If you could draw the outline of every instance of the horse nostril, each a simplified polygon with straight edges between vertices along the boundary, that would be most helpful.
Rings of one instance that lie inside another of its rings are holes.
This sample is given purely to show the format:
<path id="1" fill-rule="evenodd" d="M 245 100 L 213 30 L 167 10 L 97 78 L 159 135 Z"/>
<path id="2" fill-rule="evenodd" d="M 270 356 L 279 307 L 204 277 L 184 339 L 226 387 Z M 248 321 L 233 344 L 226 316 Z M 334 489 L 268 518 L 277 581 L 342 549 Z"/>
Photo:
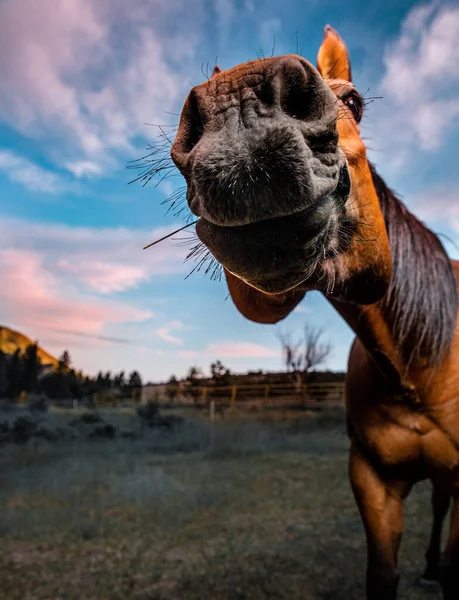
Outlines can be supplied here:
<path id="1" fill-rule="evenodd" d="M 182 140 L 182 150 L 188 154 L 197 144 L 203 135 L 204 125 L 199 106 L 197 95 L 193 89 L 190 93 L 186 102 L 182 116 L 185 126 L 183 130 L 184 134 Z"/>
<path id="2" fill-rule="evenodd" d="M 262 103 L 266 106 L 273 106 L 276 102 L 276 96 L 273 82 L 271 78 L 265 78 L 254 90 L 257 96 Z"/>
<path id="3" fill-rule="evenodd" d="M 293 118 L 302 120 L 311 116 L 313 103 L 316 92 L 313 79 L 309 77 L 305 67 L 297 60 L 290 60 L 282 66 L 281 96 L 280 94 L 281 108 L 286 114 Z"/>

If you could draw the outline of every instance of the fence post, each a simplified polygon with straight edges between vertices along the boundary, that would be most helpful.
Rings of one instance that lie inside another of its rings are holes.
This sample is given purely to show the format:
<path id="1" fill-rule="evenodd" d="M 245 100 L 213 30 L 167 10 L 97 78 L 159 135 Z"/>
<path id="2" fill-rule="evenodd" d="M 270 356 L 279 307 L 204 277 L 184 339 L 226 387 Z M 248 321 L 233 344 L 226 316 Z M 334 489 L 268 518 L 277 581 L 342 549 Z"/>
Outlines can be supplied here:
<path id="1" fill-rule="evenodd" d="M 203 404 L 205 405 L 207 398 L 207 387 L 203 387 L 202 390 L 202 397 L 201 399 Z"/>
<path id="2" fill-rule="evenodd" d="M 270 385 L 268 384 L 266 384 L 265 387 L 265 402 L 267 402 L 269 398 L 270 389 Z"/>
<path id="3" fill-rule="evenodd" d="M 210 407 L 209 416 L 211 421 L 214 421 L 215 419 L 215 400 L 213 399 L 211 399 L 210 403 Z"/>
<path id="4" fill-rule="evenodd" d="M 238 386 L 234 385 L 232 386 L 231 403 L 231 404 L 235 404 L 234 403 L 236 399 L 237 391 L 237 387 Z"/>

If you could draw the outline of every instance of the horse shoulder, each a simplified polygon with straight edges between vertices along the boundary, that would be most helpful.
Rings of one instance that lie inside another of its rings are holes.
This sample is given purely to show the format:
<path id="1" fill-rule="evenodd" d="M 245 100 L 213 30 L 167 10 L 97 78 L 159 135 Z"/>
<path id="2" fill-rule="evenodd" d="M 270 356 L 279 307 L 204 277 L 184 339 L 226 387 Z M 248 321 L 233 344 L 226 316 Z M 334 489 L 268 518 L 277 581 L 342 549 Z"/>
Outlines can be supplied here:
<path id="1" fill-rule="evenodd" d="M 356 338 L 350 352 L 348 371 L 346 377 L 346 410 L 348 432 L 351 439 L 356 440 L 366 453 L 378 462 L 386 466 L 396 466 L 413 462 L 419 459 L 421 452 L 421 437 L 419 431 L 423 425 L 422 417 L 396 398 L 388 389 L 379 372 L 369 357 L 362 343 Z"/>

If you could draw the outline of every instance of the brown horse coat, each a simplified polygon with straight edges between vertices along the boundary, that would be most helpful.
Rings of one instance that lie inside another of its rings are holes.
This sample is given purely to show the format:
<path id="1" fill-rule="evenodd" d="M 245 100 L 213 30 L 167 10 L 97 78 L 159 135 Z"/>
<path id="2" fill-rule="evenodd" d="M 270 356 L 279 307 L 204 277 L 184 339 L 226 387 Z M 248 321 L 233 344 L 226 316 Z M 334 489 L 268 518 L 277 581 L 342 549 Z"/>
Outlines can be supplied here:
<path id="1" fill-rule="evenodd" d="M 440 578 L 445 600 L 459 599 L 459 338 L 457 324 L 459 264 L 450 262 L 438 238 L 417 220 L 386 186 L 368 160 L 359 127 L 364 102 L 353 85 L 348 51 L 338 34 L 327 25 L 316 68 L 296 54 L 255 61 L 224 71 L 216 69 L 208 82 L 194 87 L 186 101 L 171 156 L 187 182 L 187 199 L 192 212 L 198 216 L 197 234 L 224 268 L 233 303 L 246 318 L 261 323 L 275 323 L 287 316 L 310 289 L 320 290 L 357 334 L 350 354 L 346 385 L 347 425 L 351 443 L 349 470 L 352 486 L 366 530 L 368 546 L 367 597 L 371 600 L 395 600 L 398 580 L 397 557 L 403 525 L 403 502 L 414 483 L 429 477 L 434 485 L 434 525 L 427 558 L 426 579 Z M 453 496 L 452 524 L 440 569 L 441 524 L 450 500 Z"/>

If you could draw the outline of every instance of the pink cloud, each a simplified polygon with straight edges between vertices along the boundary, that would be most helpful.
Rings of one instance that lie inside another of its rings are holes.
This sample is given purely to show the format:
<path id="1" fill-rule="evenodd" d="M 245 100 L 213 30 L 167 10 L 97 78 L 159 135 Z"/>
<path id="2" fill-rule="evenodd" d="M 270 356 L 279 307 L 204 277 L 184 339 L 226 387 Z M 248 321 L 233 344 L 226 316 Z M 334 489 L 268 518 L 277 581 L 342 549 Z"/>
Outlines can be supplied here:
<path id="1" fill-rule="evenodd" d="M 129 149 L 132 139 L 139 134 L 149 137 L 157 134 L 155 128 L 145 128 L 145 121 L 164 123 L 164 111 L 174 109 L 189 89 L 188 78 L 199 37 L 194 30 L 199 30 L 205 7 L 203 0 L 192 0 L 193 27 L 177 36 L 166 27 L 184 13 L 185 2 L 159 3 L 137 0 L 127 3 L 122 0 L 15 0 L 0 3 L 0 110 L 4 119 L 24 135 L 45 140 L 56 161 L 78 177 L 99 175 L 116 160 L 117 151 Z M 178 62 L 172 70 L 167 61 L 171 55 Z"/>
<path id="2" fill-rule="evenodd" d="M 273 350 L 267 347 L 257 344 L 249 342 L 233 342 L 230 341 L 226 342 L 210 343 L 203 352 L 207 354 L 223 357 L 246 357 L 250 358 L 263 357 L 279 357 L 279 352 Z"/>
<path id="3" fill-rule="evenodd" d="M 175 273 L 186 272 L 189 267 L 183 264 L 187 248 L 178 248 L 169 241 L 145 251 L 141 249 L 148 241 L 159 238 L 170 230 L 165 228 L 145 229 L 72 227 L 66 225 L 34 223 L 15 219 L 0 219 L 0 249 L 29 251 L 39 256 L 43 264 L 43 268 L 68 284 L 93 292 L 104 294 L 119 292 L 133 288 L 144 282 L 152 282 L 157 277 Z"/>
<path id="4" fill-rule="evenodd" d="M 72 262 L 68 259 L 58 260 L 57 267 L 70 276 L 74 276 L 82 282 L 88 287 L 100 293 L 107 294 L 124 290 L 136 286 L 143 281 L 148 280 L 149 276 L 148 270 L 141 266 L 112 264 L 107 262 L 97 261 L 89 263 L 81 262 L 81 258 L 76 262 Z"/>
<path id="5" fill-rule="evenodd" d="M 35 333 L 46 332 L 48 340 L 52 337 L 49 331 L 62 330 L 95 334 L 101 333 L 105 324 L 143 321 L 151 317 L 151 313 L 111 300 L 102 300 L 66 286 L 50 272 L 45 269 L 40 256 L 30 251 L 22 250 L 0 250 L 0 279 L 6 284 L 2 286 L 0 299 L 4 323 L 13 324 Z M 56 342 L 62 340 L 62 335 L 57 331 L 54 338 Z"/>
<path id="6" fill-rule="evenodd" d="M 142 247 L 145 243 L 166 233 L 164 228 L 153 230 L 142 229 L 70 227 L 66 225 L 28 222 L 16 219 L 0 218 L 0 280 L 4 283 L 0 288 L 0 313 L 4 322 L 41 339 L 53 340 L 59 350 L 70 341 L 84 346 L 84 336 L 88 337 L 87 346 L 107 344 L 108 340 L 91 336 L 119 335 L 120 326 L 139 323 L 153 316 L 151 311 L 142 309 L 115 298 L 115 294 L 131 290 L 144 283 L 154 283 L 157 278 L 185 271 L 189 268 L 182 263 L 187 249 L 175 247 L 167 241 L 150 251 L 143 251 Z M 187 329 L 179 320 L 164 324 L 172 329 Z M 79 334 L 82 339 L 71 337 L 72 332 Z M 143 334 L 137 329 L 134 340 Z"/>

